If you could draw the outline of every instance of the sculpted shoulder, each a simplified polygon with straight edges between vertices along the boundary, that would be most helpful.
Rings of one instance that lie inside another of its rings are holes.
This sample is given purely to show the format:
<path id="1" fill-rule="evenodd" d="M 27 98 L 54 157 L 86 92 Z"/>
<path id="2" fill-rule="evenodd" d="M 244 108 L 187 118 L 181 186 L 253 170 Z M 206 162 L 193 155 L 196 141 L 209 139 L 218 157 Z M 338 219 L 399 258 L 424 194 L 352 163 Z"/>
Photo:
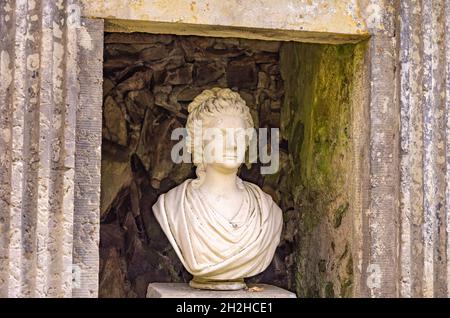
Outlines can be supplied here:
<path id="1" fill-rule="evenodd" d="M 262 190 L 259 186 L 253 183 L 245 181 L 243 181 L 245 185 L 245 186 L 250 187 L 256 191 L 266 202 L 268 204 L 276 204 L 272 197 L 267 193 Z"/>
<path id="2" fill-rule="evenodd" d="M 188 179 L 181 184 L 173 188 L 167 192 L 159 196 L 156 202 L 152 207 L 152 210 L 154 215 L 158 221 L 169 240 L 173 240 L 172 245 L 177 243 L 173 243 L 177 240 L 177 235 L 184 232 L 177 230 L 178 226 L 179 228 L 181 218 L 179 218 L 180 213 L 183 213 L 183 204 L 185 193 L 186 186 L 187 186 L 191 179 Z"/>
<path id="3" fill-rule="evenodd" d="M 245 186 L 250 187 L 256 191 L 260 196 L 264 202 L 266 206 L 270 207 L 270 209 L 278 214 L 282 215 L 282 211 L 281 209 L 276 203 L 273 199 L 272 196 L 265 192 L 257 185 L 250 182 L 244 181 Z"/>
<path id="4" fill-rule="evenodd" d="M 193 179 L 188 179 L 184 181 L 184 182 L 165 193 L 161 195 L 160 196 L 161 199 L 170 202 L 180 202 L 179 200 L 181 199 L 184 194 L 186 187 Z"/>

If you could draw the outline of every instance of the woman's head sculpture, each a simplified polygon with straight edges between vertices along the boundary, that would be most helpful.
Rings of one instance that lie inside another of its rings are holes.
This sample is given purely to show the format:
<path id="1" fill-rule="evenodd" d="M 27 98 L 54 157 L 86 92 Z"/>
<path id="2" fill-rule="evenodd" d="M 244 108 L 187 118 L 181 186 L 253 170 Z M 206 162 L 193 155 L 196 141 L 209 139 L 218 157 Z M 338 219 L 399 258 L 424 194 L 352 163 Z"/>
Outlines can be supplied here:
<path id="1" fill-rule="evenodd" d="M 213 128 L 219 128 L 217 131 L 220 132 L 220 128 L 225 129 L 231 132 L 231 137 L 242 138 L 245 144 L 243 148 L 244 152 L 253 136 L 254 123 L 249 108 L 239 94 L 227 88 L 213 88 L 209 90 L 205 90 L 199 95 L 189 104 L 188 109 L 189 114 L 186 125 L 188 136 L 187 141 L 189 151 L 192 153 L 196 167 L 196 172 L 198 179 L 194 181 L 193 186 L 197 186 L 201 185 L 206 169 L 207 164 L 204 151 L 205 145 L 205 130 Z M 230 135 L 224 136 L 218 140 L 219 135 L 209 136 L 215 139 L 217 145 L 224 144 L 224 156 L 221 156 L 223 166 L 230 168 L 238 167 L 242 162 L 245 153 L 242 152 L 234 158 L 225 158 L 227 146 L 230 146 Z M 195 141 L 195 137 L 199 137 L 200 142 Z M 241 185 L 239 178 L 238 185 Z M 243 146 L 241 144 L 236 146 Z"/>
<path id="2" fill-rule="evenodd" d="M 194 276 L 189 285 L 194 288 L 207 289 L 235 290 L 245 288 L 244 278 L 256 275 L 266 269 L 272 259 L 280 239 L 283 221 L 281 209 L 277 206 L 269 195 L 265 193 L 255 184 L 241 180 L 237 175 L 238 170 L 245 158 L 245 151 L 253 133 L 253 122 L 249 109 L 239 94 L 228 89 L 215 88 L 201 92 L 188 107 L 189 114 L 186 125 L 188 132 L 187 142 L 197 167 L 197 179 L 189 179 L 160 196 L 153 206 L 155 216 L 184 266 Z M 207 134 L 212 131 L 212 135 Z"/>

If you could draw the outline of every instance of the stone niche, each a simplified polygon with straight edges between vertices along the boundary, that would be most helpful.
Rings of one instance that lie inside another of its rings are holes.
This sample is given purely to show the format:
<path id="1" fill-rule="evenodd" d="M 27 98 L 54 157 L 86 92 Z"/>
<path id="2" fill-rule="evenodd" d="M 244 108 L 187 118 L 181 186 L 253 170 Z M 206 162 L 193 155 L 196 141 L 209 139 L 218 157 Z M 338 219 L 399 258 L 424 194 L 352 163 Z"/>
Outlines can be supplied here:
<path id="1" fill-rule="evenodd" d="M 205 88 L 228 87 L 239 92 L 251 109 L 257 127 L 280 127 L 280 169 L 277 174 L 262 176 L 258 163 L 240 170 L 241 178 L 255 183 L 272 196 L 284 212 L 284 228 L 281 242 L 271 265 L 266 271 L 248 281 L 275 285 L 293 291 L 300 297 L 352 297 L 353 279 L 352 201 L 353 193 L 352 168 L 354 143 L 352 118 L 356 90 L 365 44 L 330 45 L 224 38 L 138 33 L 105 33 L 104 61 L 100 251 L 100 297 L 145 297 L 148 284 L 154 282 L 188 282 L 191 277 L 184 269 L 154 217 L 151 208 L 158 195 L 196 175 L 191 164 L 172 164 L 170 134 L 174 128 L 185 126 L 188 103 Z"/>

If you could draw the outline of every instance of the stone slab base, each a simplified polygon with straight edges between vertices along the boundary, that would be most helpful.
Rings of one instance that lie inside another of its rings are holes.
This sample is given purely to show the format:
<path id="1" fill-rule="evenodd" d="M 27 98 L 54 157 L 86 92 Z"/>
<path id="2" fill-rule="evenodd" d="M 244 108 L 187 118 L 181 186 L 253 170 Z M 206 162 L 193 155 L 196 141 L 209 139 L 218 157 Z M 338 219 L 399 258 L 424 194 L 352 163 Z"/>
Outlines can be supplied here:
<path id="1" fill-rule="evenodd" d="M 186 283 L 152 283 L 148 285 L 147 294 L 147 298 L 296 298 L 295 294 L 286 290 L 275 286 L 264 284 L 257 284 L 255 285 L 249 284 L 249 289 L 233 291 L 226 291 L 204 290 L 195 289 L 191 287 Z"/>

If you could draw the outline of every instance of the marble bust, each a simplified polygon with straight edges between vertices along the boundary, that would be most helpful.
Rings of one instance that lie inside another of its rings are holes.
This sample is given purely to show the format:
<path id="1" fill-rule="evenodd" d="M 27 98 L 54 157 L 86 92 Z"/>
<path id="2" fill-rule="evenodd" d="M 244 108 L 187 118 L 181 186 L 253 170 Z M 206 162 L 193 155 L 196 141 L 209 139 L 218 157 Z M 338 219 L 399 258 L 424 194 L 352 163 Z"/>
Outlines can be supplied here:
<path id="1" fill-rule="evenodd" d="M 265 270 L 271 262 L 280 238 L 283 222 L 282 212 L 270 196 L 261 190 L 257 185 L 241 180 L 237 175 L 238 170 L 245 158 L 245 154 L 239 153 L 236 138 L 218 138 L 222 142 L 216 142 L 213 138 L 213 147 L 217 149 L 223 145 L 223 151 L 217 151 L 220 157 L 210 156 L 208 161 L 204 151 L 205 143 L 192 143 L 196 123 L 201 122 L 205 128 L 213 127 L 221 131 L 232 128 L 232 132 L 253 127 L 253 121 L 248 108 L 239 94 L 229 89 L 214 88 L 204 91 L 194 99 L 188 108 L 189 114 L 186 125 L 192 156 L 201 159 L 195 160 L 197 179 L 189 179 L 159 197 L 152 208 L 155 216 L 186 270 L 194 276 L 189 286 L 200 289 L 235 290 L 246 288 L 244 278 L 253 276 Z"/>

